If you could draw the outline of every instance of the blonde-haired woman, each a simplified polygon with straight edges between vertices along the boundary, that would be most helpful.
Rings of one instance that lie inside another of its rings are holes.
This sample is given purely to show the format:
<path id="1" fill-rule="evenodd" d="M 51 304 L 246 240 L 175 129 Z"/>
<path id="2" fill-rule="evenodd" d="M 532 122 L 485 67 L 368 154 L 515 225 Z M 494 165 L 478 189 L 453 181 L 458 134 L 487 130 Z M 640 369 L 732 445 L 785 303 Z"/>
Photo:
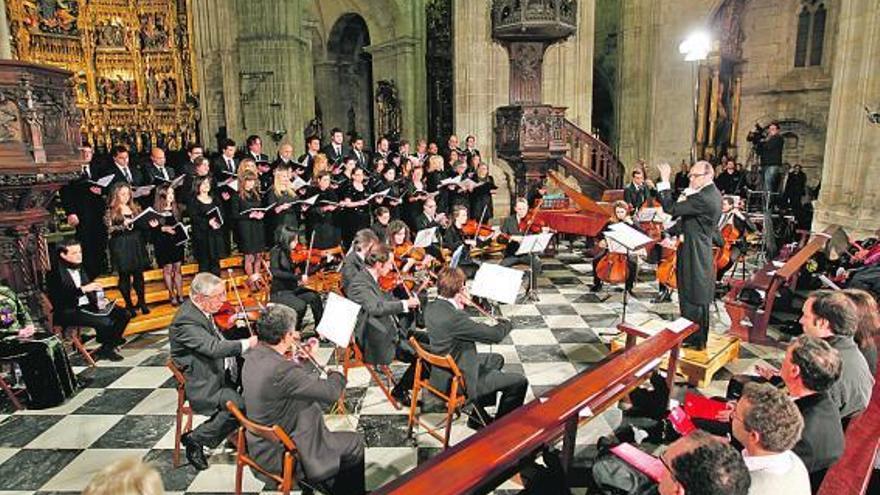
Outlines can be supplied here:
<path id="1" fill-rule="evenodd" d="M 327 156 L 323 153 L 318 153 L 313 160 L 313 165 L 312 178 L 316 177 L 323 171 L 330 171 L 329 164 L 329 160 Z"/>
<path id="2" fill-rule="evenodd" d="M 135 224 L 134 219 L 142 210 L 134 201 L 131 186 L 126 182 L 119 182 L 112 188 L 108 198 L 108 205 L 104 220 L 108 230 L 111 262 L 118 276 L 118 286 L 130 316 L 134 317 L 136 313 L 131 297 L 132 283 L 139 301 L 138 307 L 144 315 L 150 312 L 146 304 L 143 271 L 151 266 L 142 232 Z M 158 220 L 152 220 L 148 224 L 149 228 L 155 228 L 159 226 Z"/>
<path id="3" fill-rule="evenodd" d="M 265 212 L 261 211 L 251 211 L 262 206 L 262 202 L 258 182 L 258 175 L 255 170 L 241 169 L 239 175 L 239 189 L 238 194 L 233 196 L 230 202 L 230 210 L 232 218 L 235 222 L 238 235 L 237 239 L 239 250 L 244 256 L 244 269 L 251 284 L 258 275 L 261 255 L 265 250 L 265 233 L 263 223 Z"/>
<path id="4" fill-rule="evenodd" d="M 118 461 L 106 467 L 97 474 L 83 491 L 83 495 L 164 495 L 162 480 L 157 470 L 137 457 L 131 456 Z"/>

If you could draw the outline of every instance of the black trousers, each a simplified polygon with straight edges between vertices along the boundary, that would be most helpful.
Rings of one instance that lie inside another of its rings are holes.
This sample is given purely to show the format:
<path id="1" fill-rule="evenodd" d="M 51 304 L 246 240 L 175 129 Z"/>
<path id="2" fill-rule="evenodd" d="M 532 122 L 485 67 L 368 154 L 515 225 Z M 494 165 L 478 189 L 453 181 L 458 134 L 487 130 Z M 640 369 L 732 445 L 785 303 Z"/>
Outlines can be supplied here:
<path id="1" fill-rule="evenodd" d="M 504 359 L 501 354 L 493 353 L 479 353 L 477 394 L 476 403 L 482 406 L 489 406 L 497 404 L 495 420 L 514 410 L 523 404 L 528 386 L 528 380 L 521 374 L 501 371 L 504 365 Z M 500 391 L 500 398 L 496 397 Z"/>
<path id="2" fill-rule="evenodd" d="M 83 256 L 82 265 L 84 270 L 92 280 L 107 272 L 107 247 L 108 239 L 107 232 L 102 219 L 90 222 L 85 222 L 80 218 L 81 222 L 76 229 L 76 239 L 81 243 Z"/>
<path id="3" fill-rule="evenodd" d="M 688 343 L 704 349 L 708 339 L 709 325 L 709 303 L 703 304 L 695 304 L 687 301 L 680 297 L 679 304 L 681 316 L 696 323 L 699 327 L 697 331 L 684 341 Z"/>
<path id="4" fill-rule="evenodd" d="M 130 317 L 126 311 L 117 306 L 108 315 L 103 316 L 87 312 L 80 309 L 69 309 L 61 311 L 56 317 L 56 323 L 63 326 L 81 326 L 94 328 L 97 334 L 96 340 L 103 345 L 116 346 L 123 344 L 125 341 L 122 335 L 130 319 Z"/>
<path id="5" fill-rule="evenodd" d="M 282 304 L 295 310 L 297 314 L 297 332 L 303 327 L 303 320 L 307 308 L 311 309 L 316 328 L 323 315 L 323 306 L 321 298 L 318 293 L 299 286 L 296 290 L 283 290 L 270 293 L 270 302 Z"/>
<path id="6" fill-rule="evenodd" d="M 306 479 L 307 484 L 314 486 L 323 492 L 332 495 L 361 495 L 365 493 L 365 476 L 364 445 L 360 434 L 356 432 L 333 432 L 335 445 L 345 445 L 345 451 L 341 454 L 339 470 L 335 475 L 327 479 L 314 481 Z"/>
<path id="7" fill-rule="evenodd" d="M 227 401 L 233 401 L 239 409 L 244 410 L 244 401 L 240 394 L 234 389 L 230 385 L 219 390 L 218 409 L 212 413 L 208 420 L 201 424 L 192 431 L 190 438 L 201 445 L 211 448 L 217 447 L 227 436 L 236 430 L 239 425 L 235 418 L 225 405 Z M 197 411 L 199 415 L 205 412 Z"/>
<path id="8" fill-rule="evenodd" d="M 62 342 L 53 335 L 43 332 L 38 332 L 30 340 L 20 340 L 15 337 L 0 340 L 0 357 L 13 358 L 19 365 L 29 398 L 28 407 L 32 409 L 41 409 L 58 406 L 77 392 L 77 383 Z"/>

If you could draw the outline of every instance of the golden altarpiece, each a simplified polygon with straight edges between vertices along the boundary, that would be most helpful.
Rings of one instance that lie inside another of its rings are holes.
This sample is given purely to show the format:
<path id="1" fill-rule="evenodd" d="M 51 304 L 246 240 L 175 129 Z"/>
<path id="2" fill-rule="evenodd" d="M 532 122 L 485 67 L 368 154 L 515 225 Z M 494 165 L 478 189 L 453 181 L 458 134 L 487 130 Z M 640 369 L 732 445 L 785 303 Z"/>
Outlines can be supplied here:
<path id="1" fill-rule="evenodd" d="M 189 0 L 6 0 L 8 18 L 16 58 L 66 69 L 74 74 L 77 106 L 83 111 L 82 130 L 83 138 L 98 149 L 106 149 L 115 144 L 124 144 L 141 152 L 155 145 L 175 151 L 198 138 L 198 93 L 193 68 L 192 30 Z"/>

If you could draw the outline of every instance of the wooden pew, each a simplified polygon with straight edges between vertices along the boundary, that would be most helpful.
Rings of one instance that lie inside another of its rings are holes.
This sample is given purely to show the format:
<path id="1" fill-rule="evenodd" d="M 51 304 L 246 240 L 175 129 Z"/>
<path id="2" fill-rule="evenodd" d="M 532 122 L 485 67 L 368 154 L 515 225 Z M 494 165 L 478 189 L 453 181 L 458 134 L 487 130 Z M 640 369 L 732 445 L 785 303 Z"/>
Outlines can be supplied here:
<path id="1" fill-rule="evenodd" d="M 779 291 L 785 287 L 795 287 L 800 270 L 804 264 L 823 247 L 839 227 L 831 226 L 822 233 L 814 236 L 779 268 L 772 262 L 766 264 L 758 270 L 748 280 L 731 280 L 731 289 L 723 300 L 731 322 L 730 333 L 748 342 L 766 345 L 777 345 L 776 341 L 767 337 L 767 329 L 775 300 Z M 763 304 L 757 307 L 737 299 L 744 289 L 754 289 L 764 293 Z"/>
<path id="2" fill-rule="evenodd" d="M 444 451 L 412 471 L 373 492 L 375 494 L 401 494 L 428 493 L 432 495 L 483 493 L 496 486 L 517 472 L 520 462 L 537 454 L 542 448 L 552 445 L 562 436 L 563 441 L 562 458 L 563 468 L 568 472 L 573 458 L 575 438 L 578 425 L 601 413 L 646 380 L 665 354 L 678 351 L 683 340 L 696 331 L 698 326 L 692 324 L 680 333 L 664 329 L 653 337 L 622 351 L 608 355 L 595 367 L 571 378 L 549 392 L 544 402 L 540 399 L 526 404 L 458 444 Z M 592 414 L 581 416 L 587 407 Z"/>

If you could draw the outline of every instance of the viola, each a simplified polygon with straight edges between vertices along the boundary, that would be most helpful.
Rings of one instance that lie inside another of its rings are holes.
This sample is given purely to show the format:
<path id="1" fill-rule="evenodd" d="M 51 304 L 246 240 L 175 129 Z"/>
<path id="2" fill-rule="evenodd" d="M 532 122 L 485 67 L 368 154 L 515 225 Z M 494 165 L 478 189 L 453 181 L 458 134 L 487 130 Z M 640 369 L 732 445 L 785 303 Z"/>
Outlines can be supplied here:
<path id="1" fill-rule="evenodd" d="M 664 285 L 671 289 L 677 289 L 676 262 L 677 264 L 677 249 L 680 244 L 679 240 L 674 249 L 663 247 L 660 261 L 657 268 L 657 279 L 659 283 Z"/>
<path id="2" fill-rule="evenodd" d="M 245 298 L 242 302 L 243 310 L 234 306 L 227 301 L 223 303 L 218 311 L 213 316 L 216 326 L 223 331 L 230 331 L 239 326 L 239 322 L 254 322 L 259 319 L 262 309 L 255 300 Z"/>
<path id="3" fill-rule="evenodd" d="M 721 230 L 721 235 L 723 239 L 723 246 L 714 252 L 713 260 L 716 273 L 729 264 L 731 257 L 731 253 L 733 245 L 741 237 L 741 232 L 732 224 L 727 224 Z"/>
<path id="4" fill-rule="evenodd" d="M 629 273 L 628 258 L 626 253 L 615 253 L 609 252 L 596 263 L 596 275 L 598 279 L 611 284 L 616 284 L 623 283 L 627 280 Z"/>

